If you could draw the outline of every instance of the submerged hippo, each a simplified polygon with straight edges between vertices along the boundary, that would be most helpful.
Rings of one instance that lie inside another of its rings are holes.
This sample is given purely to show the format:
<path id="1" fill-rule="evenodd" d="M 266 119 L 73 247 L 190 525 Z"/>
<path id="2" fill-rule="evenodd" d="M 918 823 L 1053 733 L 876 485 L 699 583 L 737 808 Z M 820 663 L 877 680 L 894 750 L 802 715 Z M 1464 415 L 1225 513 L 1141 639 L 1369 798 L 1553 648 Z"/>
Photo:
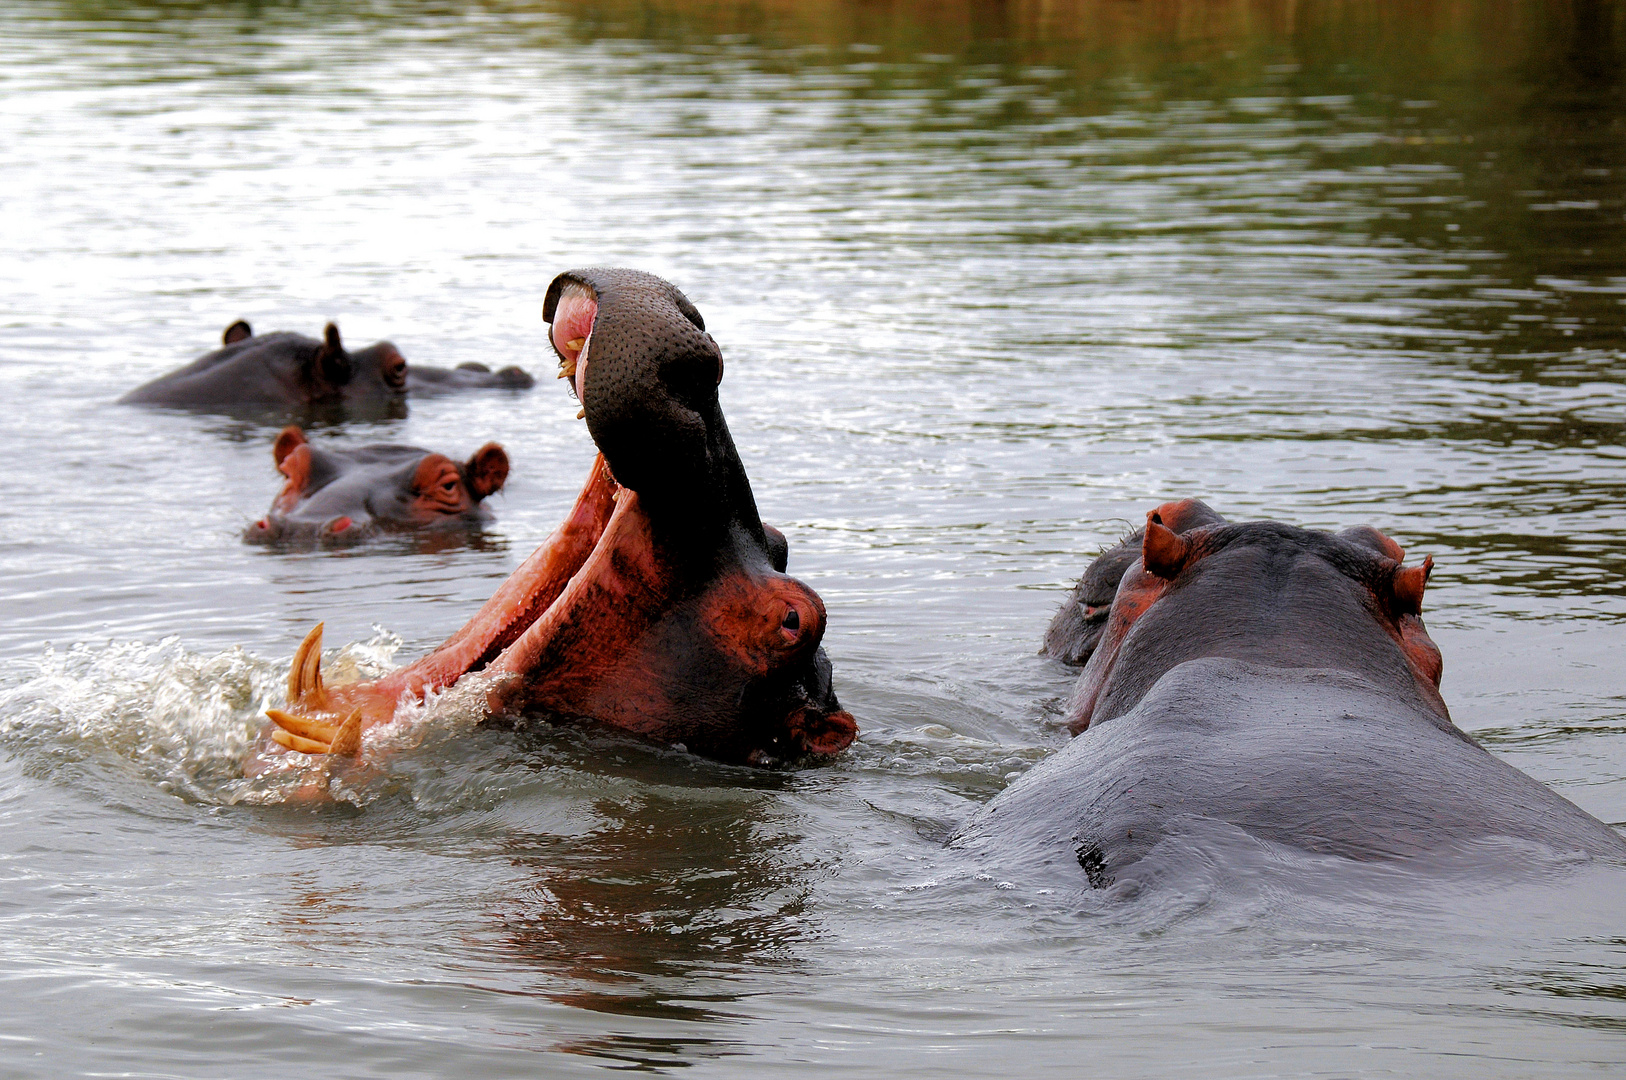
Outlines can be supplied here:
<path id="1" fill-rule="evenodd" d="M 277 469 L 287 479 L 267 515 L 245 529 L 244 540 L 257 543 L 342 543 L 360 540 L 383 532 L 477 528 L 491 517 L 483 501 L 502 487 L 510 470 L 507 454 L 499 444 L 488 442 L 463 463 L 417 447 L 384 444 L 348 449 L 313 446 L 298 426 L 289 426 L 277 437 L 272 450 Z"/>
<path id="2" fill-rule="evenodd" d="M 1442 659 L 1419 614 L 1432 560 L 1408 568 L 1395 541 L 1367 526 L 1331 535 L 1274 522 L 1229 523 L 1195 499 L 1158 507 L 1139 534 L 1102 556 L 1087 575 L 1100 590 L 1116 576 L 1108 613 L 1063 610 L 1051 636 L 1089 657 L 1068 706 L 1073 742 L 1020 778 L 973 817 L 952 842 L 962 849 L 1038 868 L 1065 868 L 1096 888 L 1109 884 L 1164 840 L 1193 827 L 1218 824 L 1270 842 L 1360 860 L 1411 859 L 1500 837 L 1626 860 L 1626 842 L 1609 827 L 1483 749 L 1453 724 L 1438 691 Z M 1078 626 L 1093 619 L 1100 626 L 1094 642 Z"/>
<path id="3" fill-rule="evenodd" d="M 317 406 L 337 406 L 343 409 L 378 410 L 399 402 L 406 393 L 485 387 L 524 389 L 535 384 L 531 376 L 515 366 L 493 372 L 479 364 L 467 364 L 452 370 L 411 365 L 391 342 L 379 342 L 354 352 L 346 351 L 336 324 L 328 323 L 320 340 L 289 332 L 255 335 L 246 320 L 229 325 L 222 337 L 223 347 L 125 394 L 120 402 L 223 411 L 244 408 L 302 409 Z"/>
<path id="4" fill-rule="evenodd" d="M 486 706 L 495 715 L 531 710 L 598 721 L 726 761 L 766 764 L 804 754 L 835 755 L 851 743 L 858 729 L 832 693 L 830 664 L 821 648 L 825 608 L 811 588 L 784 574 L 784 537 L 764 526 L 717 400 L 723 357 L 693 305 L 674 286 L 649 274 L 623 269 L 585 269 L 562 274 L 549 286 L 544 307 L 563 376 L 569 378 L 599 452 L 575 505 L 555 534 L 516 571 L 462 629 L 421 660 L 375 681 L 326 688 L 320 675 L 320 625 L 303 642 L 289 676 L 288 709 L 268 712 L 276 726 L 247 771 L 258 772 L 281 747 L 316 754 L 356 755 L 364 729 L 391 720 L 399 704 L 450 686 L 470 671 L 491 674 Z"/>

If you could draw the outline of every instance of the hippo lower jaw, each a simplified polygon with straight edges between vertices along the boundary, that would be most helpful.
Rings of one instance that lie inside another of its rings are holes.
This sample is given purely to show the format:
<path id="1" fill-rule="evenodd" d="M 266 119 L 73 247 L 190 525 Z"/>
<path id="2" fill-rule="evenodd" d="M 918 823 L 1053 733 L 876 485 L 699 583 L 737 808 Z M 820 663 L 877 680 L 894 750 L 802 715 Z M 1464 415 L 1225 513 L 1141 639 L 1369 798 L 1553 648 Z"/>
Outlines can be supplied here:
<path id="1" fill-rule="evenodd" d="M 825 612 L 816 594 L 796 580 L 723 549 L 700 583 L 685 575 L 635 492 L 617 485 L 601 455 L 565 521 L 466 624 L 435 652 L 375 682 L 327 688 L 320 674 L 321 626 L 314 629 L 295 656 L 288 684 L 289 709 L 267 711 L 278 726 L 270 735 L 282 747 L 308 753 L 356 753 L 361 729 L 392 719 L 398 703 L 449 687 L 465 673 L 482 671 L 494 676 L 487 706 L 495 714 L 534 710 L 565 717 L 584 717 L 723 760 L 766 766 L 803 755 L 828 756 L 842 752 L 857 735 L 856 721 L 836 703 L 820 647 Z"/>

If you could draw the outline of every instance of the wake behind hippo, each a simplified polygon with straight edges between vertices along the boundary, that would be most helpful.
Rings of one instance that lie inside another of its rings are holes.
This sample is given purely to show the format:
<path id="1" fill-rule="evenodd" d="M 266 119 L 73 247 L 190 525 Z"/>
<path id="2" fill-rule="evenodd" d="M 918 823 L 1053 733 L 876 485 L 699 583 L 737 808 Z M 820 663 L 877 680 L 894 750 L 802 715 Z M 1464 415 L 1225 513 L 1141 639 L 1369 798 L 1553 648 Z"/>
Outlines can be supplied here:
<path id="1" fill-rule="evenodd" d="M 1454 725 L 1438 692 L 1442 660 L 1420 617 L 1431 561 L 1405 568 L 1402 548 L 1374 528 L 1354 528 L 1335 535 L 1272 522 L 1229 523 L 1198 501 L 1159 506 L 1142 531 L 1100 558 L 1090 587 L 1070 595 L 1048 638 L 1049 650 L 1065 659 L 1089 658 L 1067 707 L 1073 742 L 1020 778 L 973 817 L 951 843 L 992 862 L 1101 888 L 1135 872 L 1136 864 L 1168 841 L 1219 828 L 1304 851 L 1365 861 L 1410 861 L 1490 849 L 1505 840 L 1626 861 L 1626 843 L 1613 829 L 1489 753 Z M 1090 602 L 1114 585 L 1107 612 Z"/>
<path id="2" fill-rule="evenodd" d="M 322 410 L 336 416 L 404 416 L 404 395 L 484 388 L 529 389 L 535 380 L 520 368 L 509 366 L 495 372 L 473 362 L 451 370 L 410 364 L 393 343 L 382 341 L 353 352 L 346 349 L 336 324 L 328 323 L 320 339 L 283 331 L 256 336 L 248 322 L 240 320 L 225 329 L 222 347 L 123 395 L 121 402 L 230 413 Z"/>
<path id="3" fill-rule="evenodd" d="M 717 400 L 723 359 L 695 307 L 671 284 L 639 271 L 592 268 L 561 274 L 544 301 L 552 340 L 600 453 L 563 525 L 499 589 L 465 626 L 429 655 L 376 681 L 326 687 L 320 672 L 320 626 L 305 639 L 289 676 L 288 709 L 269 711 L 275 725 L 246 771 L 263 771 L 283 749 L 348 758 L 364 751 L 366 729 L 392 720 L 399 706 L 451 686 L 471 671 L 486 677 L 485 703 L 490 714 L 587 718 L 726 761 L 766 764 L 807 754 L 835 755 L 853 741 L 857 725 L 837 703 L 824 650 L 825 607 L 811 588 L 784 574 L 785 539 L 764 525 Z"/>

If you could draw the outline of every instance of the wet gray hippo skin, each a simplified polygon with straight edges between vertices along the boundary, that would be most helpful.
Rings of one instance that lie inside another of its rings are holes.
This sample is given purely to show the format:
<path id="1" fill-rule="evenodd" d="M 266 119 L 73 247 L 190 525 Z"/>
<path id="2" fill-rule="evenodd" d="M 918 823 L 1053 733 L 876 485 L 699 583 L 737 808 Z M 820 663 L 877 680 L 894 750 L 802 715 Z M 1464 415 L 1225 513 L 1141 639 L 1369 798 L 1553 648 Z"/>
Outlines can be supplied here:
<path id="1" fill-rule="evenodd" d="M 504 485 L 510 466 L 505 450 L 496 443 L 486 443 L 464 463 L 414 446 L 372 445 L 348 449 L 311 445 L 299 427 L 289 426 L 276 439 L 272 457 L 286 481 L 267 515 L 246 528 L 243 539 L 252 543 L 347 545 L 382 533 L 479 528 L 491 515 L 482 502 Z"/>
<path id="2" fill-rule="evenodd" d="M 1109 886 L 1167 837 L 1217 825 L 1274 843 L 1357 860 L 1417 860 L 1499 837 L 1626 861 L 1626 843 L 1615 831 L 1483 749 L 1454 725 L 1438 692 L 1441 658 L 1419 617 L 1430 561 L 1407 569 L 1399 545 L 1373 528 L 1356 528 L 1334 535 L 1271 522 L 1229 523 L 1198 502 L 1166 504 L 1149 516 L 1134 559 L 1121 570 L 1111 609 L 1068 705 L 1073 742 L 1023 776 L 974 816 L 951 843 L 1003 865 L 1053 872 L 1095 887 Z"/>
<path id="3" fill-rule="evenodd" d="M 534 378 L 518 366 L 509 366 L 493 371 L 485 365 L 475 362 L 467 362 L 450 369 L 409 363 L 407 374 L 407 391 L 413 396 L 427 396 L 472 389 L 501 389 L 520 390 L 529 389 L 535 385 Z"/>
<path id="4" fill-rule="evenodd" d="M 408 393 L 431 393 L 480 388 L 526 389 L 535 381 L 517 366 L 493 372 L 476 363 L 449 370 L 410 364 L 391 342 L 379 342 L 354 352 L 346 350 L 336 324 L 327 324 L 321 340 L 283 331 L 256 336 L 247 322 L 239 320 L 224 331 L 222 347 L 177 370 L 153 380 L 121 397 L 121 402 L 229 412 L 242 409 L 334 407 L 365 412 L 387 411 Z"/>

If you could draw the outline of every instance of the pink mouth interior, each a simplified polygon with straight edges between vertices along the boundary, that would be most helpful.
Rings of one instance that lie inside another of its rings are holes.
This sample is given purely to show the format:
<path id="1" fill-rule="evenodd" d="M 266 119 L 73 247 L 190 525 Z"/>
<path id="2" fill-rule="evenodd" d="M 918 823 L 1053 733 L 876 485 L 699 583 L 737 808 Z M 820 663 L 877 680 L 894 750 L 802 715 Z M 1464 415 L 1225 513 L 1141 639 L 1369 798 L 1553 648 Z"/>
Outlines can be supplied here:
<path id="1" fill-rule="evenodd" d="M 578 400 L 582 399 L 587 358 L 588 344 L 586 340 L 592 333 L 598 305 L 592 293 L 583 286 L 571 283 L 564 288 L 555 308 L 552 330 L 552 342 L 559 355 L 575 365 L 574 387 Z M 583 345 L 578 349 L 569 348 L 568 343 L 583 338 Z"/>

